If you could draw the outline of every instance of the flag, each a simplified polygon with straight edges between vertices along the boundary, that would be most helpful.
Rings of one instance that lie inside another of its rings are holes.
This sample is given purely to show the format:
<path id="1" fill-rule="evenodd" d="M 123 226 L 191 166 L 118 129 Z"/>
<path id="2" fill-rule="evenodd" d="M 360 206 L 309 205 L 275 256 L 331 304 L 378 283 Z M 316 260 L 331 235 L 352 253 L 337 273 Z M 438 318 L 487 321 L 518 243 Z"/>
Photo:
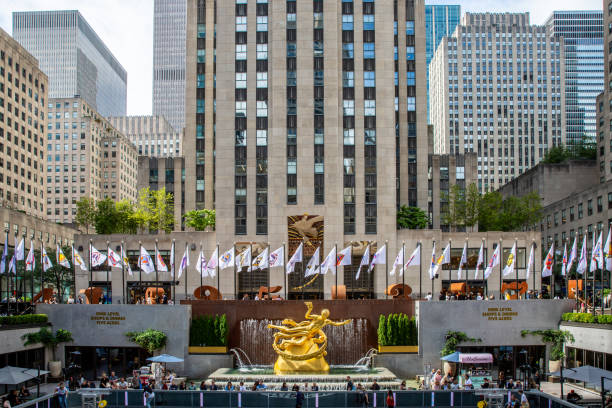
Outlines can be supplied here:
<path id="1" fill-rule="evenodd" d="M 53 266 L 48 256 L 44 247 L 42 247 L 41 254 L 41 264 L 44 272 L 45 272 Z"/>
<path id="2" fill-rule="evenodd" d="M 449 264 L 450 262 L 450 244 L 449 242 L 443 251 L 442 255 L 436 260 L 434 270 L 434 275 L 436 276 L 438 275 L 438 271 L 442 265 Z"/>
<path id="3" fill-rule="evenodd" d="M 129 260 L 123 247 L 124 246 L 121 246 L 121 250 L 122 254 L 123 265 L 127 268 L 129 276 L 132 276 L 133 274 L 129 261 Z M 174 243 L 172 248 L 174 249 Z"/>
<path id="4" fill-rule="evenodd" d="M 368 269 L 368 274 L 374 267 L 374 265 L 381 264 L 385 264 L 387 263 L 386 258 L 386 244 L 384 244 L 374 255 Z"/>
<path id="5" fill-rule="evenodd" d="M 562 261 L 562 275 L 565 276 L 567 271 L 568 258 L 567 251 L 567 244 L 564 244 L 564 249 Z"/>
<path id="6" fill-rule="evenodd" d="M 286 273 L 288 274 L 294 271 L 295 265 L 298 262 L 302 262 L 303 258 L 303 243 L 300 243 L 299 247 L 296 250 L 292 256 L 289 260 L 286 265 Z"/>
<path id="7" fill-rule="evenodd" d="M 570 251 L 567 264 L 567 270 L 568 272 L 572 269 L 573 264 L 576 260 L 577 256 L 577 236 L 575 236 L 574 239 L 571 250 Z M 608 240 L 609 238 L 611 236 L 608 236 Z"/>
<path id="8" fill-rule="evenodd" d="M 482 242 L 480 248 L 476 266 L 475 273 L 475 278 L 473 279 L 477 279 L 478 277 L 479 268 L 484 264 L 484 242 Z"/>
<path id="9" fill-rule="evenodd" d="M 435 254 L 436 250 L 435 241 L 433 243 L 432 253 L 431 262 L 429 270 L 430 279 L 434 279 L 436 276 L 435 277 L 436 271 L 436 259 Z"/>
<path id="10" fill-rule="evenodd" d="M 56 258 L 57 264 L 63 266 L 67 268 L 71 268 L 71 265 L 62 251 L 60 246 L 56 244 Z"/>
<path id="11" fill-rule="evenodd" d="M 605 256 L 605 260 L 606 264 L 605 269 L 609 271 L 612 271 L 612 228 L 609 227 L 608 235 L 606 241 L 604 248 Z"/>
<path id="12" fill-rule="evenodd" d="M 360 275 L 361 268 L 364 266 L 369 266 L 369 262 L 370 246 L 368 245 L 365 250 L 361 260 L 360 263 L 355 279 L 358 280 Z"/>
<path id="13" fill-rule="evenodd" d="M 26 271 L 34 271 L 35 267 L 34 242 L 31 240 L 30 248 L 26 259 Z"/>
<path id="14" fill-rule="evenodd" d="M 335 276 L 336 273 L 337 265 L 336 247 L 334 246 L 326 257 L 321 264 L 320 271 L 321 274 L 324 275 L 328 272 L 327 271 L 331 269 Z"/>
<path id="15" fill-rule="evenodd" d="M 77 250 L 76 250 L 73 245 L 71 249 L 72 251 L 72 260 L 75 267 L 78 265 L 82 271 L 88 271 L 87 267 L 84 262 Z"/>
<path id="16" fill-rule="evenodd" d="M 23 237 L 15 249 L 15 253 L 16 261 L 23 261 L 24 259 L 25 254 L 24 247 L 24 239 Z"/>
<path id="17" fill-rule="evenodd" d="M 268 268 L 269 262 L 269 248 L 267 247 L 257 255 L 253 260 L 252 265 L 252 269 L 255 270 L 264 270 Z"/>
<path id="18" fill-rule="evenodd" d="M 173 240 L 171 248 L 170 261 L 170 272 L 172 277 L 174 277 L 175 273 L 175 244 L 174 240 Z M 130 270 L 130 274 L 131 276 L 131 272 Z"/>
<path id="19" fill-rule="evenodd" d="M 276 250 L 269 254 L 269 266 L 270 268 L 283 266 L 284 260 L 284 246 L 281 246 Z"/>
<path id="20" fill-rule="evenodd" d="M 500 264 L 500 249 L 501 245 L 497 244 L 496 248 L 484 272 L 484 279 L 488 279 L 494 268 Z"/>
<path id="21" fill-rule="evenodd" d="M 6 267 L 6 261 L 8 254 L 8 233 L 6 233 L 4 248 L 2 256 L 0 263 L 0 273 L 3 274 L 7 271 L 5 269 Z"/>
<path id="22" fill-rule="evenodd" d="M 95 267 L 103 264 L 105 261 L 107 257 L 105 254 L 103 254 L 96 249 L 92 246 L 91 247 L 91 262 L 93 267 Z"/>
<path id="23" fill-rule="evenodd" d="M 352 251 L 352 247 L 350 244 L 349 246 L 340 251 L 337 255 L 337 261 L 336 266 L 344 266 L 351 265 Z"/>
<path id="24" fill-rule="evenodd" d="M 179 268 L 178 275 L 177 279 L 181 280 L 180 279 L 184 271 L 186 271 L 187 266 L 189 265 L 189 261 L 188 246 L 185 246 L 185 251 L 180 263 Z"/>
<path id="25" fill-rule="evenodd" d="M 16 275 L 17 274 L 16 269 L 16 259 L 15 255 L 13 255 L 9 263 L 9 273 L 11 272 Z"/>
<path id="26" fill-rule="evenodd" d="M 506 276 L 513 273 L 515 269 L 516 261 L 516 241 L 511 250 L 503 270 L 503 276 Z"/>
<path id="27" fill-rule="evenodd" d="M 250 270 L 251 264 L 251 247 L 249 246 L 244 250 L 240 253 L 241 254 L 236 255 L 235 260 L 236 266 L 239 270 L 243 267 L 248 267 Z"/>
<path id="28" fill-rule="evenodd" d="M 581 250 L 581 255 L 576 269 L 577 273 L 582 274 L 586 271 L 587 267 L 587 256 L 586 239 L 586 235 L 585 233 Z"/>
<path id="29" fill-rule="evenodd" d="M 202 277 L 206 277 L 208 276 L 207 269 L 207 263 L 203 251 L 200 251 L 195 268 L 197 272 L 199 272 Z"/>
<path id="30" fill-rule="evenodd" d="M 155 251 L 156 261 L 156 267 L 158 272 L 168 272 L 168 269 L 156 245 Z"/>
<path id="31" fill-rule="evenodd" d="M 592 250 L 592 258 L 590 266 L 590 271 L 593 272 L 600 268 L 604 269 L 604 259 L 602 247 L 603 231 L 601 231 L 597 241 L 594 246 Z"/>
<path id="32" fill-rule="evenodd" d="M 403 266 L 405 259 L 405 249 L 403 245 L 402 247 L 399 251 L 397 256 L 396 257 L 391 270 L 390 269 L 389 275 L 393 276 L 395 273 L 396 268 L 399 267 L 400 271 L 400 275 L 401 274 L 403 270 Z"/>
<path id="33" fill-rule="evenodd" d="M 462 255 L 459 262 L 458 275 L 458 279 L 461 280 L 462 278 L 462 269 L 465 264 L 466 266 L 467 260 L 467 240 L 464 245 Z"/>
<path id="34" fill-rule="evenodd" d="M 542 277 L 547 277 L 552 275 L 552 268 L 554 260 L 554 242 L 553 242 L 546 257 L 544 261 L 544 264 L 542 272 Z"/>
<path id="35" fill-rule="evenodd" d="M 530 275 L 531 269 L 534 265 L 534 258 L 535 254 L 534 253 L 534 249 L 535 245 L 532 245 L 531 247 L 530 254 L 527 266 L 526 273 L 526 280 L 528 279 Z"/>
<path id="36" fill-rule="evenodd" d="M 109 247 L 108 250 L 108 257 L 107 255 L 108 264 L 112 269 L 112 267 L 121 268 L 122 266 L 122 262 L 120 256 Z"/>
<path id="37" fill-rule="evenodd" d="M 219 263 L 218 248 L 215 248 L 215 250 L 211 256 L 206 266 L 208 276 L 211 277 L 215 277 L 216 275 L 216 269 Z"/>
<path id="38" fill-rule="evenodd" d="M 420 246 L 419 244 L 408 259 L 404 266 L 404 268 L 408 268 L 410 266 L 419 266 L 420 264 Z"/>
<path id="39" fill-rule="evenodd" d="M 155 270 L 153 262 L 150 256 L 145 248 L 141 246 L 140 251 L 140 253 L 138 265 L 141 271 L 145 272 L 147 274 L 154 272 Z"/>
<path id="40" fill-rule="evenodd" d="M 226 269 L 226 268 L 234 266 L 234 254 L 235 248 L 233 247 L 224 253 L 223 253 L 219 259 L 219 268 L 222 269 Z"/>
<path id="41" fill-rule="evenodd" d="M 319 254 L 320 250 L 320 246 L 319 248 L 318 246 L 313 255 L 310 259 L 307 265 L 305 272 L 305 277 L 316 274 L 317 272 L 318 267 L 320 264 L 320 256 Z"/>

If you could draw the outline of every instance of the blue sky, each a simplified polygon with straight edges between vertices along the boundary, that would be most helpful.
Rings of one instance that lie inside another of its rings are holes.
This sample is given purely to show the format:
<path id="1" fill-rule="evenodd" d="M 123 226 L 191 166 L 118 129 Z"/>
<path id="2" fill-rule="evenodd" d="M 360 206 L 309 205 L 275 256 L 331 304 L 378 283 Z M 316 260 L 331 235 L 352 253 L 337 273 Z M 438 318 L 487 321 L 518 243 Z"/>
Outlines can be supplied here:
<path id="1" fill-rule="evenodd" d="M 150 114 L 152 102 L 152 49 L 153 27 L 153 0 L 0 0 L 0 27 L 10 34 L 12 30 L 12 11 L 19 11 L 58 9 L 78 9 L 128 72 L 128 115 Z M 577 4 L 576 0 L 515 0 L 511 1 L 475 0 L 454 1 L 428 0 L 425 4 L 460 4 L 463 11 L 522 12 L 529 11 L 532 24 L 542 24 L 553 10 L 573 10 L 579 4 L 582 10 L 603 8 L 603 0 L 582 0 Z"/>

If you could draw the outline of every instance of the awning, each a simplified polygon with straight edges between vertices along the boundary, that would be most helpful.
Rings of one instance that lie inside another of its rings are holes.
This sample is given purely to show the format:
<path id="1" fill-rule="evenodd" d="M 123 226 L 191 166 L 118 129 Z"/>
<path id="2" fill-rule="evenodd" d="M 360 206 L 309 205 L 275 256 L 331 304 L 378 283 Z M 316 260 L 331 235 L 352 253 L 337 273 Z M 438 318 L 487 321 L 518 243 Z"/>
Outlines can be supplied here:
<path id="1" fill-rule="evenodd" d="M 460 353 L 459 358 L 459 362 L 461 363 L 474 364 L 491 363 L 493 362 L 493 358 L 492 354 L 488 353 Z"/>

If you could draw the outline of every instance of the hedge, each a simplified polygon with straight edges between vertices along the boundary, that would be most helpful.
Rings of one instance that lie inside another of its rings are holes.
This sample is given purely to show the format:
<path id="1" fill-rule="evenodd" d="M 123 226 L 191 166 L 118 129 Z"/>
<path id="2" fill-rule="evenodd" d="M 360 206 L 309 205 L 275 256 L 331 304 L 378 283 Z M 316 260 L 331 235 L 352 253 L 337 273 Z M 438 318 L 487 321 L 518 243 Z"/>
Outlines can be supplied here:
<path id="1" fill-rule="evenodd" d="M 224 314 L 220 316 L 218 315 L 213 316 L 205 315 L 196 317 L 192 320 L 190 330 L 190 346 L 223 346 L 227 345 L 227 337 L 228 331 L 226 315 Z"/>
<path id="2" fill-rule="evenodd" d="M 33 324 L 38 324 L 47 323 L 48 319 L 47 315 L 43 314 L 25 314 L 27 315 L 3 316 L 0 317 L 0 325 L 10 325 Z"/>
<path id="3" fill-rule="evenodd" d="M 378 336 L 378 344 L 384 346 L 411 346 L 418 345 L 418 331 L 415 318 L 414 317 L 410 318 L 401 312 L 400 314 L 391 314 L 387 316 L 381 315 L 379 317 L 379 325 L 377 330 Z"/>
<path id="4" fill-rule="evenodd" d="M 576 322 L 598 324 L 612 324 L 612 315 L 601 315 L 595 316 L 589 313 L 573 313 L 565 313 L 561 316 L 563 321 Z"/>

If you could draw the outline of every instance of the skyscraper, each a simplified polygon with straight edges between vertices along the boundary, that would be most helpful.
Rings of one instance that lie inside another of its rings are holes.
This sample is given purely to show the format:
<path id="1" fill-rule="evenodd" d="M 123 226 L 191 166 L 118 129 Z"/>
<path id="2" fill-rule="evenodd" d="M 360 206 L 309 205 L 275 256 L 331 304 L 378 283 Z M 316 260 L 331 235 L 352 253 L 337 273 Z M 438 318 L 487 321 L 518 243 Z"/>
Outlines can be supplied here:
<path id="1" fill-rule="evenodd" d="M 121 116 L 126 114 L 127 88 L 127 74 L 125 70 L 83 17 L 77 10 L 66 10 L 62 11 L 13 12 L 13 37 L 39 61 L 40 67 L 49 77 L 49 98 L 72 98 L 77 94 L 103 116 Z"/>
<path id="2" fill-rule="evenodd" d="M 429 64 L 435 52 L 443 37 L 452 35 L 457 25 L 459 24 L 461 15 L 461 5 L 425 5 L 425 12 L 426 48 L 427 79 L 427 103 L 429 104 Z M 429 106 L 427 108 L 428 114 L 428 123 L 430 123 L 429 118 Z"/>
<path id="3" fill-rule="evenodd" d="M 565 110 L 564 77 L 565 63 L 563 46 L 558 39 L 548 36 L 546 26 L 529 25 L 529 13 L 516 14 L 512 13 L 466 13 L 457 29 L 451 37 L 445 37 L 436 51 L 429 68 L 431 84 L 430 95 L 430 114 L 434 130 L 434 152 L 451 154 L 472 151 L 478 153 L 478 182 L 482 192 L 498 188 L 538 163 L 545 155 L 549 147 L 565 143 Z"/>
<path id="4" fill-rule="evenodd" d="M 175 157 L 182 156 L 182 132 L 175 131 L 166 119 L 162 116 L 141 115 L 141 116 L 107 117 L 108 121 L 120 132 L 126 136 L 138 149 L 138 155 L 143 155 L 151 157 Z"/>
<path id="5" fill-rule="evenodd" d="M 163 115 L 177 132 L 181 132 L 185 124 L 185 54 L 187 0 L 154 0 L 154 34 L 153 57 L 153 115 Z"/>
<path id="6" fill-rule="evenodd" d="M 566 126 L 566 139 L 569 146 L 583 142 L 595 143 L 596 139 L 596 97 L 603 89 L 604 84 L 603 17 L 603 12 L 598 10 L 590 11 L 555 11 L 549 18 L 546 23 L 548 35 L 557 38 L 563 38 L 563 44 L 565 52 L 565 104 Z"/>

